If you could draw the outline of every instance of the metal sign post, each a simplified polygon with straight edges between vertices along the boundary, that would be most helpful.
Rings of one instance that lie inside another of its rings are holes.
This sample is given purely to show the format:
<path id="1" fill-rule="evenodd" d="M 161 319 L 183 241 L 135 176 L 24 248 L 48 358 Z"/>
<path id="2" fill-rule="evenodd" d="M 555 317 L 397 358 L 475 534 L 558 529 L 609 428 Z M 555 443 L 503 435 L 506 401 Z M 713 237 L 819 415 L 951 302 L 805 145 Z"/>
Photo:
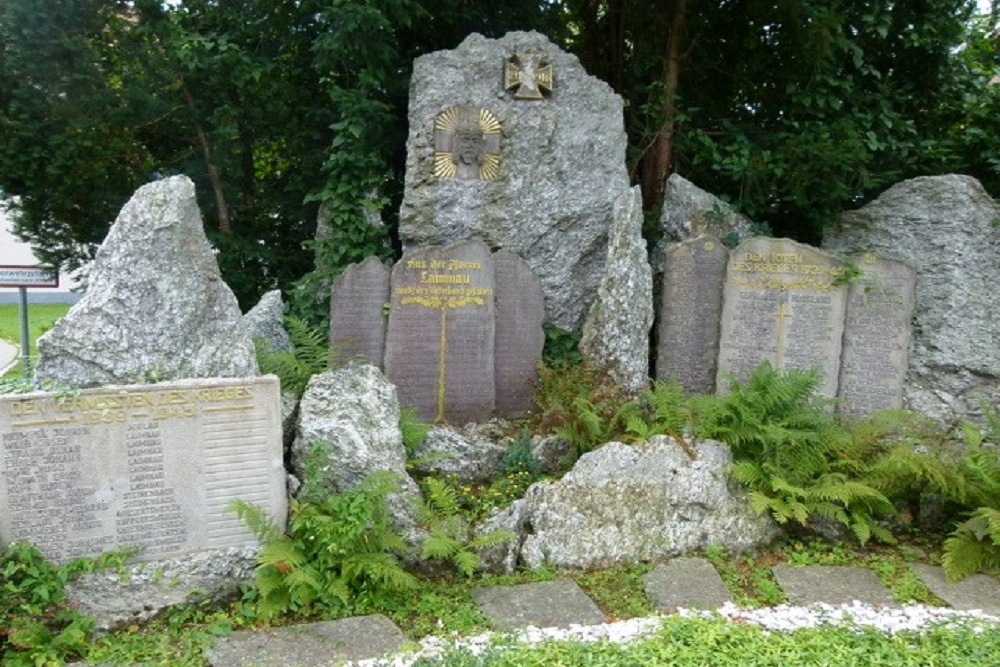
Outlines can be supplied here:
<path id="1" fill-rule="evenodd" d="M 28 306 L 27 291 L 28 287 L 39 288 L 57 288 L 59 284 L 58 272 L 51 267 L 37 266 L 0 265 L 0 287 L 15 287 L 19 288 L 20 339 L 22 370 L 22 376 L 26 378 L 30 377 L 30 352 L 28 318 Z"/>

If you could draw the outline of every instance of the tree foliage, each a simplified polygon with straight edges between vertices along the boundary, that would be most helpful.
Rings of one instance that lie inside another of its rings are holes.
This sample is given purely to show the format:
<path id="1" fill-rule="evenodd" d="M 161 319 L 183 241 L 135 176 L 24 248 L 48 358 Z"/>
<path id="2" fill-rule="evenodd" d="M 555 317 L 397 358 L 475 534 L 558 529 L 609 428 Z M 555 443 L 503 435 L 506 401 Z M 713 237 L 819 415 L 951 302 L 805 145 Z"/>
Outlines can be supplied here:
<path id="1" fill-rule="evenodd" d="M 218 249 L 223 273 L 245 307 L 267 288 L 299 286 L 306 299 L 347 264 L 370 254 L 392 255 L 405 158 L 407 86 L 414 56 L 455 45 L 473 31 L 497 37 L 512 29 L 538 29 L 579 55 L 587 70 L 610 83 L 625 99 L 632 177 L 643 185 L 647 209 L 656 210 L 665 174 L 676 172 L 734 203 L 745 213 L 781 234 L 812 242 L 841 210 L 861 204 L 895 181 L 918 175 L 961 171 L 978 177 L 994 195 L 1000 193 L 1000 96 L 997 15 L 973 18 L 971 0 L 902 3 L 891 0 L 727 0 L 714 4 L 681 0 L 503 0 L 485 5 L 464 0 L 188 0 L 166 3 L 161 0 L 0 0 L 0 190 L 13 198 L 17 233 L 35 247 L 42 259 L 71 268 L 88 258 L 135 187 L 163 175 L 185 173 L 195 180 L 207 230 Z M 320 209 L 330 233 L 313 241 Z M 371 226 L 370 213 L 380 213 L 385 226 Z"/>

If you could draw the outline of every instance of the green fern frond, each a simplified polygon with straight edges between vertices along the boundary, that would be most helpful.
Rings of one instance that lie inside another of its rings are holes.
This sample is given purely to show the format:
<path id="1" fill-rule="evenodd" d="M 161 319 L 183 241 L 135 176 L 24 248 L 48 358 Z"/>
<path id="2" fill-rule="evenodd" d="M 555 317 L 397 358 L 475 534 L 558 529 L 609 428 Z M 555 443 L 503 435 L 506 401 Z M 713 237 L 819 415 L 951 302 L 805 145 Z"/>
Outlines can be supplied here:
<path id="1" fill-rule="evenodd" d="M 516 537 L 515 533 L 509 530 L 503 529 L 498 529 L 479 534 L 468 543 L 467 547 L 472 550 L 479 550 L 486 549 L 513 541 Z"/>
<path id="2" fill-rule="evenodd" d="M 262 373 L 278 375 L 283 390 L 301 396 L 312 375 L 326 371 L 330 366 L 330 350 L 326 335 L 303 320 L 295 317 L 287 317 L 285 322 L 294 350 L 272 351 L 258 341 L 255 342 L 259 368 Z"/>
<path id="3" fill-rule="evenodd" d="M 422 558 L 426 559 L 431 558 L 435 558 L 446 559 L 450 558 L 462 550 L 463 544 L 455 538 L 440 532 L 433 532 L 422 542 Z"/>
<path id="4" fill-rule="evenodd" d="M 942 563 L 948 581 L 953 582 L 975 573 L 1000 569 L 1000 544 L 991 540 L 981 539 L 977 536 L 977 531 L 973 530 L 966 522 L 958 527 L 945 542 Z"/>
<path id="5" fill-rule="evenodd" d="M 425 502 L 432 516 L 436 514 L 442 517 L 458 517 L 461 513 L 461 503 L 458 492 L 454 487 L 437 478 L 430 477 L 423 481 L 427 492 Z"/>
<path id="6" fill-rule="evenodd" d="M 462 575 L 466 577 L 472 577 L 481 565 L 481 560 L 478 555 L 471 551 L 466 550 L 458 553 L 454 559 L 457 571 Z"/>
<path id="7" fill-rule="evenodd" d="M 226 507 L 226 511 L 235 513 L 254 535 L 260 543 L 266 543 L 279 539 L 282 535 L 275 522 L 270 518 L 262 507 L 239 499 L 233 499 Z"/>

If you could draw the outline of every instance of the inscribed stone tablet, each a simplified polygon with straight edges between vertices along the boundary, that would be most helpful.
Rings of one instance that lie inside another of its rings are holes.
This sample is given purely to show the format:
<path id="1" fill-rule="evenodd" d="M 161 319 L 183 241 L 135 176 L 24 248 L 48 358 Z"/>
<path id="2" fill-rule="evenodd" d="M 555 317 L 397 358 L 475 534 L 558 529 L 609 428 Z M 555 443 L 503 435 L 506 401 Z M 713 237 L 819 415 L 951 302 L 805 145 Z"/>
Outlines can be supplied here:
<path id="1" fill-rule="evenodd" d="M 847 288 L 837 280 L 843 273 L 843 264 L 831 255 L 791 240 L 758 237 L 745 242 L 731 252 L 724 293 L 717 388 L 721 392 L 727 390 L 726 373 L 742 379 L 766 359 L 777 369 L 818 369 L 822 375 L 817 391 L 822 396 L 833 398 L 837 393 Z"/>
<path id="2" fill-rule="evenodd" d="M 544 344 L 542 325 L 545 313 L 543 295 L 539 281 L 526 262 L 512 252 L 501 250 L 493 254 L 496 282 L 495 373 L 496 381 L 496 415 L 505 418 L 519 418 L 528 414 L 533 406 L 537 367 Z"/>
<path id="3" fill-rule="evenodd" d="M 450 245 L 407 253 L 393 268 L 391 280 L 391 304 L 386 344 L 385 375 L 396 385 L 401 406 L 416 408 L 421 419 L 427 421 L 461 423 L 489 420 L 495 405 L 494 352 L 494 268 L 489 248 L 481 241 L 466 241 Z"/>
<path id="4" fill-rule="evenodd" d="M 382 369 L 386 324 L 385 307 L 389 302 L 389 269 L 373 256 L 358 264 L 352 264 L 338 277 L 332 289 L 330 311 L 330 344 L 333 357 L 333 367 L 339 367 L 353 360 L 360 360 Z"/>
<path id="5" fill-rule="evenodd" d="M 656 379 L 660 381 L 678 380 L 688 394 L 714 393 L 719 349 L 719 330 L 722 313 L 722 296 L 729 253 L 719 240 L 710 236 L 704 236 L 675 245 L 665 255 L 661 307 L 659 316 Z"/>
<path id="6" fill-rule="evenodd" d="M 143 547 L 139 559 L 167 558 L 194 551 L 252 544 L 255 538 L 226 507 L 236 498 L 259 505 L 281 526 L 287 513 L 277 378 L 270 376 L 247 379 L 182 381 L 158 384 L 103 387 L 73 395 L 41 393 L 0 396 L 0 541 L 25 540 L 34 542 L 48 558 L 59 561 L 129 546 Z"/>
<path id="7" fill-rule="evenodd" d="M 864 416 L 882 408 L 902 408 L 904 381 L 907 373 L 913 313 L 915 306 L 916 269 L 904 263 L 871 255 L 860 255 L 853 258 L 862 272 L 861 276 L 850 283 L 849 287 L 838 395 L 842 402 L 838 406 L 839 411 L 855 416 Z"/>

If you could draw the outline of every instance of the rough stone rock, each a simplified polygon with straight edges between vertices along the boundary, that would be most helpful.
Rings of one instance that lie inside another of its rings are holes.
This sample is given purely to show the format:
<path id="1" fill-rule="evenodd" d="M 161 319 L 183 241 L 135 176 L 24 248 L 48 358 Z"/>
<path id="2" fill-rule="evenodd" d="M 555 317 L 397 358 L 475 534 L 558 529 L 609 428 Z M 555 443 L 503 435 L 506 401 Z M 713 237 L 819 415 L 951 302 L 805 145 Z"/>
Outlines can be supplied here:
<path id="1" fill-rule="evenodd" d="M 365 364 L 351 364 L 335 370 L 315 375 L 310 380 L 300 401 L 297 434 L 291 450 L 291 460 L 294 473 L 300 479 L 304 479 L 304 465 L 307 455 L 315 443 L 326 443 L 329 448 L 328 465 L 324 465 L 322 483 L 333 491 L 341 491 L 355 487 L 374 471 L 388 471 L 396 476 L 400 488 L 388 498 L 395 523 L 410 544 L 416 545 L 420 539 L 413 502 L 420 496 L 418 487 L 406 471 L 406 454 L 399 425 L 400 409 L 395 388 L 376 367 Z"/>
<path id="2" fill-rule="evenodd" d="M 147 622 L 169 607 L 211 600 L 218 602 L 239 597 L 239 584 L 251 582 L 256 564 L 257 547 L 234 548 L 201 552 L 175 559 L 145 562 L 127 566 L 122 570 L 105 570 L 92 573 L 66 585 L 68 598 L 85 615 L 95 618 L 95 629 L 100 632 L 107 632 Z"/>
<path id="3" fill-rule="evenodd" d="M 436 474 L 454 475 L 464 483 L 476 483 L 483 482 L 499 474 L 508 448 L 468 428 L 456 428 L 448 426 L 432 427 L 425 439 L 415 450 L 414 459 L 418 461 L 414 471 L 425 474 Z"/>
<path id="4" fill-rule="evenodd" d="M 223 281 L 212 250 L 204 234 L 193 183 L 185 176 L 175 176 L 140 187 L 122 210 L 96 255 L 85 295 L 53 329 L 38 340 L 39 360 L 34 377 L 80 387 L 141 381 L 205 377 L 244 377 L 258 374 L 253 342 L 233 293 Z"/>
<path id="5" fill-rule="evenodd" d="M 914 178 L 895 185 L 866 206 L 843 214 L 838 224 L 826 232 L 823 244 L 825 249 L 847 253 L 858 251 L 872 252 L 917 266 L 916 307 L 908 370 L 904 393 L 904 407 L 932 416 L 943 425 L 952 425 L 967 417 L 977 417 L 980 397 L 993 405 L 1000 403 L 1000 292 L 1000 229 L 994 222 L 1000 215 L 1000 207 L 973 177 L 958 175 Z"/>
<path id="6" fill-rule="evenodd" d="M 284 316 L 284 306 L 280 290 L 273 290 L 264 294 L 255 306 L 245 314 L 244 320 L 250 332 L 251 337 L 262 340 L 267 350 L 274 352 L 294 350 L 294 346 L 283 324 Z"/>
<path id="7" fill-rule="evenodd" d="M 475 534 L 481 535 L 500 530 L 511 532 L 512 539 L 481 550 L 477 552 L 481 560 L 481 569 L 486 572 L 497 573 L 513 573 L 517 568 L 521 550 L 525 537 L 526 507 L 524 499 L 518 499 L 505 508 L 498 510 L 485 520 L 475 527 Z"/>
<path id="8" fill-rule="evenodd" d="M 648 261 L 646 246 L 641 234 L 643 218 L 640 187 L 636 187 L 624 194 L 615 202 L 614 221 L 609 240 L 607 260 L 596 298 L 592 304 L 583 328 L 580 350 L 597 368 L 605 368 L 614 382 L 629 392 L 639 392 L 649 384 L 649 334 L 653 322 L 652 271 Z"/>
<path id="9" fill-rule="evenodd" d="M 532 437 L 531 452 L 539 462 L 542 472 L 547 473 L 554 472 L 564 467 L 564 463 L 573 451 L 573 446 L 564 438 L 560 436 L 544 436 L 536 435 Z"/>
<path id="10" fill-rule="evenodd" d="M 410 90 L 406 177 L 399 228 L 404 248 L 444 244 L 477 236 L 494 249 L 504 248 L 522 257 L 541 280 L 548 321 L 566 329 L 579 330 L 601 276 L 614 200 L 629 187 L 624 155 L 626 147 L 621 98 L 605 83 L 586 74 L 576 57 L 560 50 L 540 33 L 512 32 L 495 41 L 473 33 L 454 50 L 430 53 L 415 60 Z M 495 180 L 435 177 L 435 119 L 452 106 L 486 109 L 500 123 L 499 170 Z M 514 99 L 514 90 L 504 91 L 504 63 L 513 57 L 534 55 L 551 65 L 555 76 L 551 93 L 538 100 Z"/>
<path id="11" fill-rule="evenodd" d="M 672 243 L 682 242 L 703 235 L 713 236 L 735 245 L 753 236 L 753 223 L 722 200 L 696 186 L 678 174 L 672 174 L 666 181 L 660 224 L 663 234 L 653 253 L 653 266 L 656 272 L 661 272 L 666 247 Z"/>
<path id="12" fill-rule="evenodd" d="M 525 535 L 519 559 L 530 567 L 549 566 L 580 568 L 606 567 L 618 563 L 663 559 L 713 544 L 721 544 L 732 550 L 747 550 L 767 543 L 778 537 L 778 528 L 770 518 L 753 513 L 744 494 L 724 471 L 731 462 L 731 454 L 727 446 L 713 441 L 695 442 L 696 458 L 692 460 L 676 442 L 666 436 L 656 436 L 645 443 L 630 445 L 612 442 L 581 457 L 574 468 L 560 480 L 541 482 L 530 487 L 524 498 L 523 521 Z"/>

